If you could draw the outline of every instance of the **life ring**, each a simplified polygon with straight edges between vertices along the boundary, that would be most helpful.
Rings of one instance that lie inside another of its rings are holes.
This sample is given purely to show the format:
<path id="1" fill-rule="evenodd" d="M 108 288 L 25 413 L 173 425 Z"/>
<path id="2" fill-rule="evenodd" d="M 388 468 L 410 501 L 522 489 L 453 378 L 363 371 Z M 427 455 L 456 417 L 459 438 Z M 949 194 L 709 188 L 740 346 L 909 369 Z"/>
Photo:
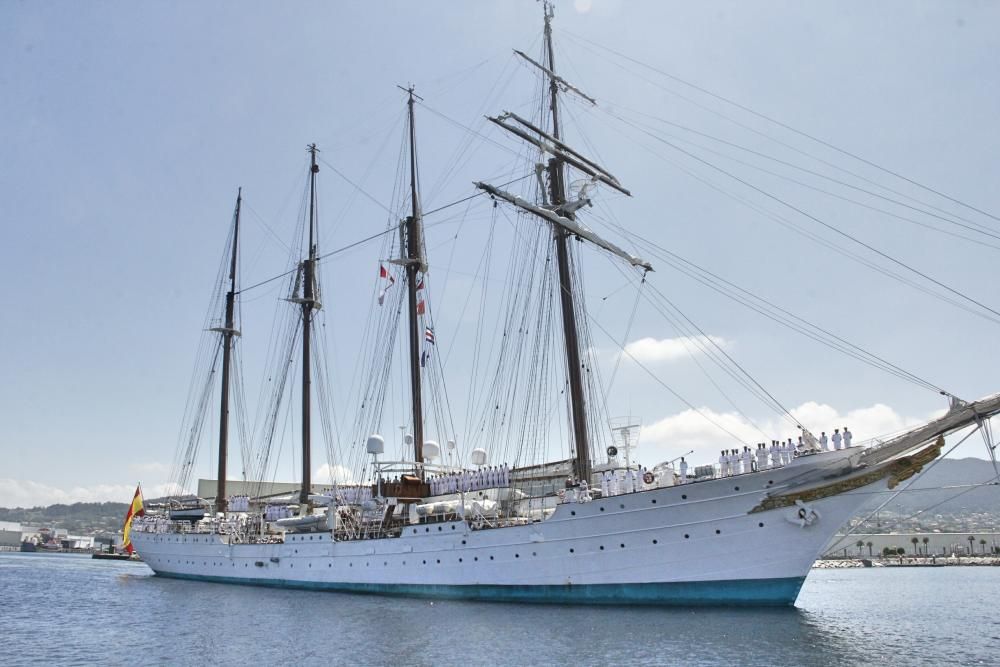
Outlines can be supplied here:
<path id="1" fill-rule="evenodd" d="M 648 471 L 644 473 L 643 478 L 644 483 L 648 484 L 652 484 L 654 482 L 655 478 L 652 472 Z"/>

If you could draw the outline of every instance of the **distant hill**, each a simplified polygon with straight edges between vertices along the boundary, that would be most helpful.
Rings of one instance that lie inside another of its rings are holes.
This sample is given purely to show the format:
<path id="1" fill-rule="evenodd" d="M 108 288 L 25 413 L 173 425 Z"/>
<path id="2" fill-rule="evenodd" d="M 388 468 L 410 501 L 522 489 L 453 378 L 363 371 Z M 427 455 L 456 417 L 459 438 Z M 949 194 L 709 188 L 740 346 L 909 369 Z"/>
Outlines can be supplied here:
<path id="1" fill-rule="evenodd" d="M 991 462 L 976 458 L 943 459 L 922 474 L 909 488 L 913 490 L 902 493 L 885 508 L 902 513 L 911 513 L 930 508 L 929 512 L 939 514 L 1000 513 L 1000 486 L 990 485 L 969 490 L 964 488 L 949 488 L 985 482 L 996 476 Z M 921 492 L 914 489 L 926 489 Z"/>
<path id="2" fill-rule="evenodd" d="M 42 527 L 65 528 L 72 534 L 89 534 L 97 532 L 105 532 L 114 533 L 120 530 L 129 507 L 128 503 L 107 502 L 103 503 L 90 503 L 56 504 L 45 507 L 23 508 L 0 508 L 0 521 L 7 521 Z"/>

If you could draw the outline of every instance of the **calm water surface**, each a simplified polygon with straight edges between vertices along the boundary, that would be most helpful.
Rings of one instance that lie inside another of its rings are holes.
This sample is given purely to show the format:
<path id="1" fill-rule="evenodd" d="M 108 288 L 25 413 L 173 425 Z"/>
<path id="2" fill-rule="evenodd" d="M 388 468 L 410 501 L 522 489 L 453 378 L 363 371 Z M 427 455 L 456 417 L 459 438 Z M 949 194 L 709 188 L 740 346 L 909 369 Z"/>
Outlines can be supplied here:
<path id="1" fill-rule="evenodd" d="M 1000 617 L 997 613 L 1000 568 L 973 567 L 848 570 L 816 570 L 809 576 L 795 608 L 773 610 L 600 608 L 447 602 L 201 583 L 157 578 L 143 563 L 100 561 L 73 555 L 0 553 L 0 635 L 4 664 L 221 665 L 271 664 L 434 665 L 765 665 L 769 666 L 896 665 L 1000 665 Z"/>

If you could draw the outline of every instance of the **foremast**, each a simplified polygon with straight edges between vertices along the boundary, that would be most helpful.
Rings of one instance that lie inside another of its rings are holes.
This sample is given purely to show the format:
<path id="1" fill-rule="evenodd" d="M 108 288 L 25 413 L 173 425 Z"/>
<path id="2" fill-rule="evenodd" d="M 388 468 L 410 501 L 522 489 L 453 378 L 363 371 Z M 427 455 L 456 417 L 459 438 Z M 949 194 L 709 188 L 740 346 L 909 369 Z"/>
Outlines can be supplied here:
<path id="1" fill-rule="evenodd" d="M 566 165 L 571 166 L 589 176 L 592 184 L 603 183 L 626 195 L 631 195 L 608 171 L 571 148 L 562 141 L 558 99 L 560 89 L 570 91 L 594 105 L 595 100 L 567 82 L 555 72 L 551 22 L 553 17 L 552 3 L 546 0 L 544 4 L 544 63 L 539 63 L 520 51 L 514 50 L 517 55 L 538 69 L 548 78 L 552 129 L 549 133 L 511 112 L 488 119 L 512 134 L 534 145 L 550 157 L 544 167 L 549 179 L 548 200 L 541 205 L 532 204 L 510 193 L 485 183 L 475 182 L 477 187 L 547 221 L 552 225 L 553 241 L 556 248 L 563 332 L 574 444 L 574 474 L 577 479 L 589 481 L 592 466 L 590 440 L 577 319 L 576 294 L 570 261 L 568 240 L 572 237 L 582 238 L 647 271 L 653 270 L 649 263 L 604 240 L 585 227 L 575 222 L 575 211 L 590 203 L 584 186 L 576 201 L 567 201 L 565 182 Z"/>
<path id="2" fill-rule="evenodd" d="M 221 334 L 223 351 L 220 404 L 217 488 L 216 497 L 216 512 L 225 513 L 227 509 L 226 486 L 228 443 L 230 383 L 233 341 L 240 333 L 235 327 L 235 302 L 237 291 L 237 264 L 241 201 L 241 188 L 239 188 L 234 216 L 229 276 L 230 288 L 226 295 L 223 327 L 211 329 Z"/>
<path id="3" fill-rule="evenodd" d="M 590 481 L 591 463 L 587 417 L 575 306 L 574 286 L 569 263 L 568 230 L 553 224 L 552 229 L 557 256 L 560 296 L 572 420 L 575 448 L 575 478 Z M 558 107 L 558 86 L 555 68 L 551 23 L 553 12 L 552 7 L 547 1 L 544 6 L 544 37 L 549 77 L 550 104 L 553 138 L 561 142 L 561 132 Z M 561 208 L 566 202 L 564 177 L 565 173 L 563 160 L 557 154 L 548 161 L 550 198 L 552 206 Z M 573 221 L 573 213 L 567 213 L 566 217 Z"/>
<path id="4" fill-rule="evenodd" d="M 412 431 L 416 472 L 420 479 L 424 480 L 423 461 L 423 412 L 420 356 L 421 352 L 421 333 L 419 329 L 418 291 L 422 288 L 417 276 L 422 277 L 427 268 L 423 251 L 422 220 L 418 190 L 414 108 L 416 96 L 412 85 L 406 89 L 407 95 L 411 190 L 411 214 L 403 222 L 403 260 L 407 277 L 408 327 L 412 414 Z"/>

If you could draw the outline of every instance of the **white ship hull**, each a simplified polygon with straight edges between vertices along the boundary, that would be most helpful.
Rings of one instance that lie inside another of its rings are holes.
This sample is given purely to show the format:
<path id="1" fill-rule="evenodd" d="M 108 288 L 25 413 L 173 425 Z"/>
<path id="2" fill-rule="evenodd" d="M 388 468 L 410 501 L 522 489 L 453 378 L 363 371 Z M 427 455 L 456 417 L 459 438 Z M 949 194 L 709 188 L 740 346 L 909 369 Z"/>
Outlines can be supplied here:
<path id="1" fill-rule="evenodd" d="M 806 506 L 819 516 L 806 526 L 799 519 L 800 505 L 763 510 L 761 502 L 791 488 L 800 489 L 802 476 L 813 474 L 843 458 L 832 453 L 811 457 L 809 464 L 621 495 L 586 503 L 561 504 L 548 520 L 527 525 L 475 530 L 465 520 L 409 525 L 398 538 L 336 541 L 329 531 L 286 535 L 283 544 L 230 544 L 228 536 L 210 533 L 134 532 L 132 540 L 143 559 L 158 575 L 212 581 L 303 588 L 467 599 L 573 603 L 716 604 L 792 605 L 811 566 L 835 533 L 871 496 L 866 492 L 885 487 L 886 475 L 865 478 L 865 485 L 812 501 Z M 833 474 L 836 481 L 862 472 Z"/>

